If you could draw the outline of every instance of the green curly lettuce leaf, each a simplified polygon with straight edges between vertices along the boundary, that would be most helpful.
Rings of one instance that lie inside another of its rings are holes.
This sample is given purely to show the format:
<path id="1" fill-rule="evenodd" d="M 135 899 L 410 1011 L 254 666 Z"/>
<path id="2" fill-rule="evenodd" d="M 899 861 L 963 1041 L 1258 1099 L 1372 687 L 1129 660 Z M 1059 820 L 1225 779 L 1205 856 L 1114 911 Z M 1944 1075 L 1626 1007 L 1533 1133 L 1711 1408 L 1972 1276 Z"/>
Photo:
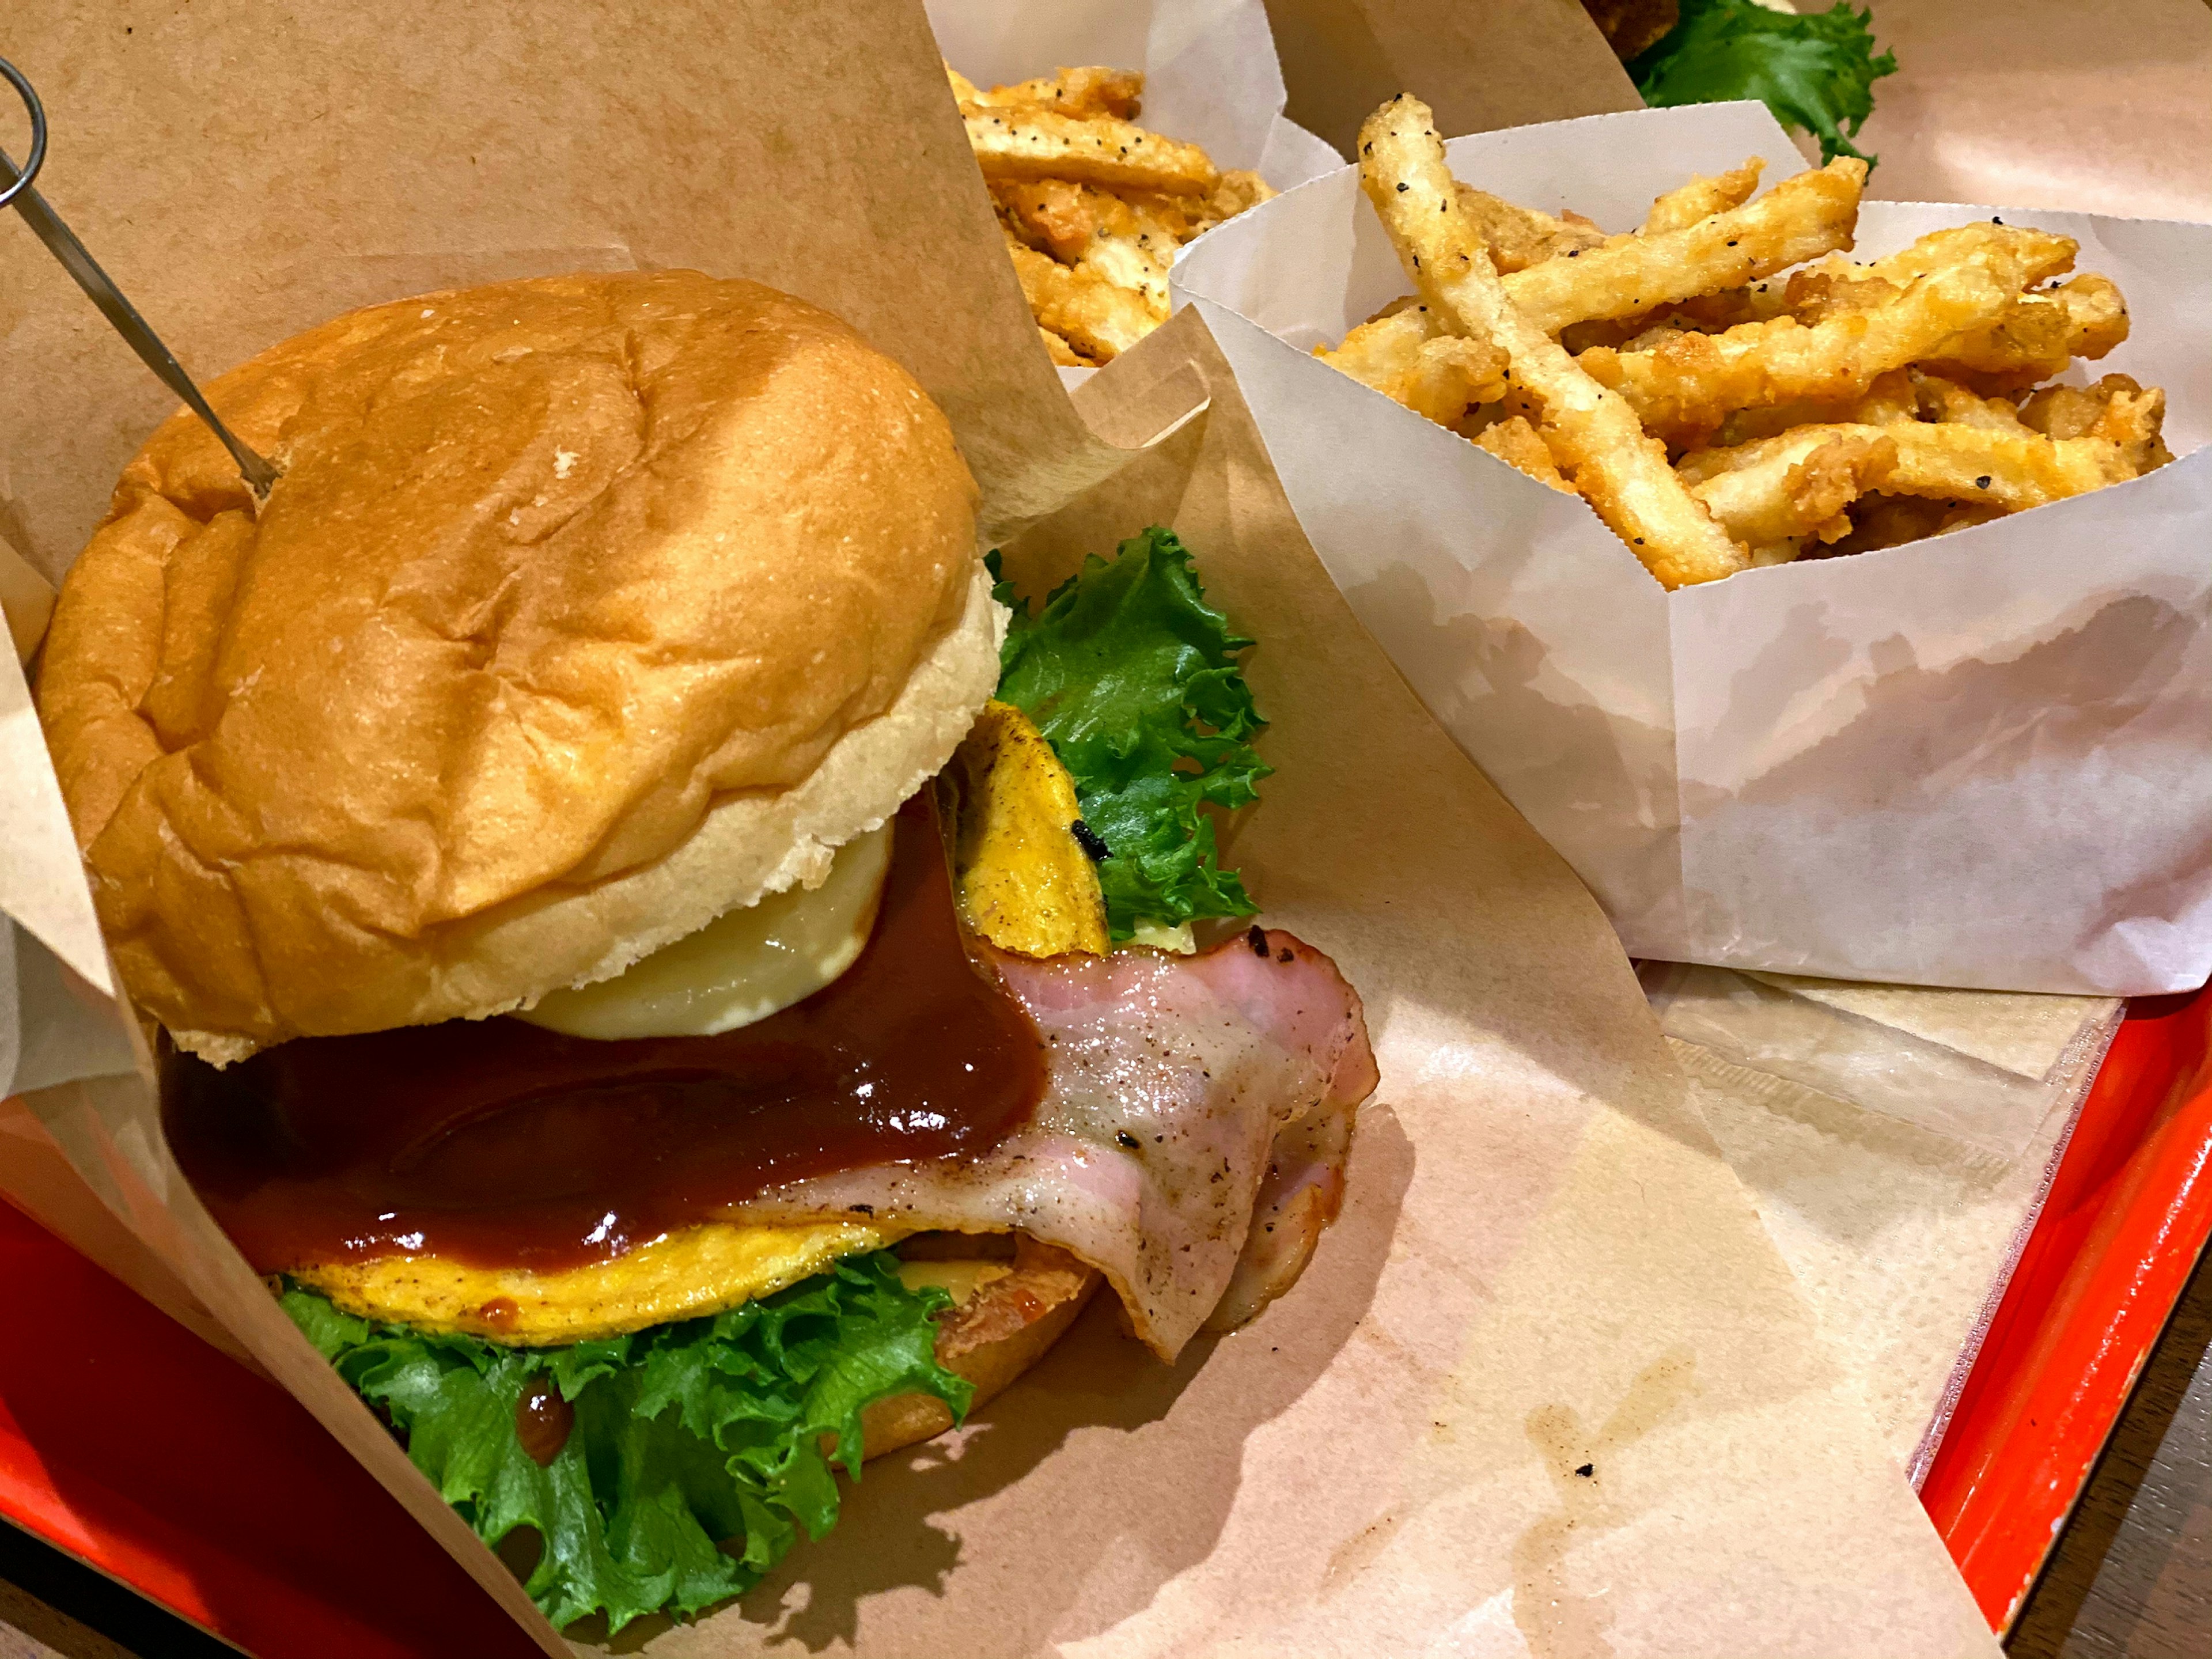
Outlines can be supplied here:
<path id="1" fill-rule="evenodd" d="M 1682 0 L 1676 27 L 1626 66 L 1642 96 L 1652 106 L 1756 99 L 1764 101 L 1779 121 L 1818 137 L 1825 162 L 1844 155 L 1869 161 L 1851 143 L 1873 107 L 1872 83 L 1898 69 L 1893 52 L 1875 53 L 1869 11 L 1856 11 L 1844 0 L 1823 12 L 1793 14 L 1772 11 L 1750 0 Z"/>
<path id="2" fill-rule="evenodd" d="M 1225 615 L 1206 605 L 1189 552 L 1172 532 L 1155 526 L 1122 543 L 1112 562 L 1090 557 L 1080 573 L 1053 592 L 1037 615 L 1002 580 L 994 592 L 1015 612 L 1003 651 L 1000 697 L 1019 707 L 1040 729 L 1073 777 L 1084 820 L 1108 849 L 1097 867 L 1113 938 L 1128 940 L 1143 927 L 1171 929 L 1200 918 L 1249 916 L 1257 909 L 1237 874 L 1220 866 L 1214 826 L 1204 806 L 1231 811 L 1256 800 L 1256 783 L 1269 774 L 1249 740 L 1264 726 L 1237 659 L 1254 642 L 1234 633 Z"/>
<path id="3" fill-rule="evenodd" d="M 556 1626 L 602 1612 L 612 1631 L 651 1611 L 687 1615 L 752 1588 L 805 1532 L 817 1539 L 836 1522 L 840 1494 L 822 1437 L 836 1435 L 835 1460 L 858 1479 L 862 1449 L 860 1413 L 872 1401 L 910 1392 L 932 1393 L 963 1417 L 973 1388 L 935 1362 L 933 1315 L 951 1302 L 941 1290 L 908 1291 L 886 1252 L 849 1258 L 788 1290 L 714 1316 L 561 1348 L 528 1350 L 356 1319 L 298 1285 L 284 1290 L 283 1308 L 350 1385 L 387 1414 L 416 1465 L 489 1545 L 525 1526 L 542 1535 L 544 1552 L 525 1588 Z M 515 1426 L 518 1399 L 542 1376 L 574 1407 L 574 1428 L 550 1465 L 541 1467 L 522 1446 Z"/>

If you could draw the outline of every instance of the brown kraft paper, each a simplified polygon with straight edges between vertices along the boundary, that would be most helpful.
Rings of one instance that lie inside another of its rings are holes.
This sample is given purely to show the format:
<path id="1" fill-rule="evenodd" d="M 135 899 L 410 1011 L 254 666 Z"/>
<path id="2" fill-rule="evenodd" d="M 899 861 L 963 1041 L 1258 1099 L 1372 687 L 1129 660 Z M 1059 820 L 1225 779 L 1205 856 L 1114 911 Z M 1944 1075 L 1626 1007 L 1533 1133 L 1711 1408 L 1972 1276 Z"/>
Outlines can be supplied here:
<path id="1" fill-rule="evenodd" d="M 1443 132 L 1458 134 L 1642 106 L 1633 85 L 1577 0 L 1267 0 L 1288 94 L 1287 116 L 1350 155 L 1358 125 L 1376 106 L 1402 90 L 1417 89 L 1435 111 Z"/>
<path id="2" fill-rule="evenodd" d="M 1121 447 L 1182 425 L 1121 470 L 1057 389 L 1005 264 L 917 7 L 591 4 L 561 10 L 238 4 L 117 32 L 102 9 L 34 3 L 12 16 L 10 50 L 46 90 L 58 122 L 51 196 L 190 362 L 207 372 L 343 306 L 483 277 L 631 260 L 765 277 L 834 307 L 915 367 L 951 411 L 1000 526 L 1048 515 L 1010 550 L 1011 569 L 1030 591 L 1150 521 L 1176 526 L 1196 549 L 1212 596 L 1263 642 L 1251 661 L 1275 775 L 1232 848 L 1267 915 L 1333 953 L 1366 996 L 1384 1079 L 1363 1121 L 1346 1210 L 1298 1289 L 1254 1325 L 1161 1366 L 1118 1335 L 1103 1304 L 1026 1380 L 956 1437 L 872 1465 L 839 1524 L 744 1601 L 680 1630 L 634 1626 L 617 1645 L 664 1655 L 838 1650 L 872 1654 L 1532 1653 L 1990 1654 L 1994 1645 L 1936 1539 L 1820 1344 L 1811 1316 L 1704 1127 L 1604 921 L 1577 883 L 1438 731 L 1352 617 L 1297 528 L 1248 414 L 1196 319 L 1181 318 L 1085 391 L 1083 414 Z M 296 1334 L 177 1175 L 143 1067 L 67 1080 L 50 1045 L 27 1108 L 105 1209 L 556 1654 L 568 1651 L 374 1419 Z M 42 568 L 59 572 L 165 400 L 24 238 L 1 237 L 8 524 Z M 31 834 L 9 851 L 10 915 L 45 905 L 15 939 L 77 965 L 70 995 L 98 1026 L 98 942 L 71 934 L 86 907 L 49 775 L 15 748 L 0 784 Z M 111 1011 L 85 1048 L 98 1071 L 135 1032 Z M 0 1180 L 47 1179 L 52 1160 L 11 1159 Z"/>

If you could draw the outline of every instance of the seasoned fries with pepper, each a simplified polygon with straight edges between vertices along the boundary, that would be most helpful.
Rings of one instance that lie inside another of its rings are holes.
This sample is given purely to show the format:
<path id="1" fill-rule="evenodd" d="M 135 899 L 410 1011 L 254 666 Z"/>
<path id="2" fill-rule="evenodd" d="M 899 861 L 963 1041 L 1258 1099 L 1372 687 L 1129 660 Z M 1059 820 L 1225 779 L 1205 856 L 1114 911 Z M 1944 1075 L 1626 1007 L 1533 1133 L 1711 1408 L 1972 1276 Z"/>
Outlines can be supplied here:
<path id="1" fill-rule="evenodd" d="M 2127 339 L 2127 306 L 2115 284 L 2097 273 L 2072 274 L 2078 247 L 2069 237 L 1995 221 L 1939 230 L 1871 263 L 1850 261 L 1865 164 L 1845 157 L 1757 192 L 1761 159 L 1661 194 L 1637 231 L 1610 236 L 1571 211 L 1554 216 L 1512 204 L 1450 176 L 1428 108 L 1403 94 L 1370 116 L 1358 140 L 1362 185 L 1415 290 L 1314 355 L 1551 487 L 1577 493 L 1669 588 L 1806 556 L 1835 556 L 1942 533 L 2140 477 L 2172 458 L 2162 438 L 2165 393 L 2118 374 L 2087 386 L 2045 384 Z"/>
<path id="2" fill-rule="evenodd" d="M 1219 222 L 1271 198 L 1274 191 L 1254 172 L 1218 170 L 1202 148 L 1138 126 L 1144 77 L 1133 71 L 1097 67 L 1062 68 L 1054 76 L 983 90 L 947 65 L 946 70 L 975 158 L 990 187 L 1024 290 L 1054 362 L 1065 367 L 1097 367 L 1133 345 L 1169 315 L 1167 279 L 1178 248 Z"/>

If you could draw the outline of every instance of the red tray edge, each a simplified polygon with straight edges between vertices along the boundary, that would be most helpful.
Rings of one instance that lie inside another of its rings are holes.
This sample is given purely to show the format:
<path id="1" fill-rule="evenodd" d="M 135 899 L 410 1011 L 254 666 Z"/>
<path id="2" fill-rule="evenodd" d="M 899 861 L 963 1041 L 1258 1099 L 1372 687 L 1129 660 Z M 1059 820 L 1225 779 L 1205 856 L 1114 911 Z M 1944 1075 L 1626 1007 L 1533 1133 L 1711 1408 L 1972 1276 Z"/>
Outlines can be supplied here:
<path id="1" fill-rule="evenodd" d="M 1994 1632 L 2008 1633 L 2074 1509 L 2212 1232 L 2212 991 L 2132 1004 L 2069 1136 L 2068 1147 L 1923 1483 L 1922 1499 Z"/>

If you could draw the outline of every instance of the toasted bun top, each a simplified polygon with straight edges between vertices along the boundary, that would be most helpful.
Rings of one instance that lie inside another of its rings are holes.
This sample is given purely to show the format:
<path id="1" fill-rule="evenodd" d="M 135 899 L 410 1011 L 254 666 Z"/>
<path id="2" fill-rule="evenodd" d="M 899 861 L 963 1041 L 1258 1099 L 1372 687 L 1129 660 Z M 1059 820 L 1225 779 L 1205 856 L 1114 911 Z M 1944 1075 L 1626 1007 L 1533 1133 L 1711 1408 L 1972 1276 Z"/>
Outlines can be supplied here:
<path id="1" fill-rule="evenodd" d="M 211 400 L 284 474 L 259 512 L 211 433 L 185 414 L 166 422 L 124 472 L 110 511 L 65 582 L 46 647 L 40 708 L 112 947 L 131 994 L 187 1047 L 220 1062 L 296 1035 L 366 1031 L 523 1006 L 556 987 L 605 977 L 733 906 L 823 873 L 833 848 L 881 820 L 944 763 L 995 681 L 999 617 L 975 550 L 974 487 L 941 413 L 905 372 L 830 314 L 757 284 L 674 271 L 540 279 L 419 297 L 349 314 L 279 344 L 214 383 Z"/>

